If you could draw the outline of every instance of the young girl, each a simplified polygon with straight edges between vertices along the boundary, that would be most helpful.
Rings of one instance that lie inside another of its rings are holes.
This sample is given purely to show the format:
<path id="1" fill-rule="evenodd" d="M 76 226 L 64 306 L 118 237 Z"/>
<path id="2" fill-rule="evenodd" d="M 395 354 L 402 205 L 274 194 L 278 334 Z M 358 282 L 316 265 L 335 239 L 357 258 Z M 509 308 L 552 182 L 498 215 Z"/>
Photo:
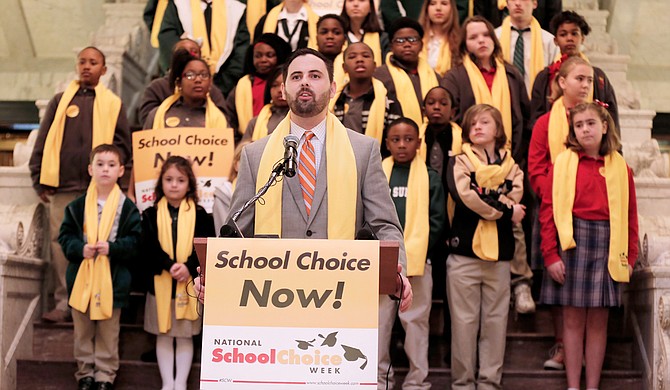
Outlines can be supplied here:
<path id="1" fill-rule="evenodd" d="M 192 287 L 192 278 L 197 275 L 198 260 L 193 247 L 193 237 L 215 237 L 212 217 L 201 207 L 197 205 L 198 200 L 196 179 L 188 160 L 179 156 L 171 156 L 165 161 L 155 188 L 156 204 L 144 211 L 142 222 L 142 256 L 149 264 L 150 288 L 146 300 L 144 330 L 157 336 L 156 351 L 163 389 L 185 390 L 193 356 L 193 345 L 192 336 L 198 334 L 201 328 L 201 320 L 196 309 L 197 303 Z M 176 351 L 172 346 L 176 339 Z M 176 375 L 172 369 L 176 365 Z"/>
<path id="2" fill-rule="evenodd" d="M 283 82 L 283 67 L 281 66 L 274 70 L 272 74 L 268 77 L 268 82 L 265 89 L 265 105 L 256 117 L 252 118 L 246 128 L 243 138 L 243 140 L 255 141 L 272 133 L 281 120 L 285 118 L 288 113 L 288 104 L 281 91 L 281 85 Z"/>
<path id="3" fill-rule="evenodd" d="M 425 0 L 423 4 L 419 20 L 425 31 L 423 42 L 423 54 L 427 59 L 429 64 L 440 76 L 444 76 L 454 63 L 458 56 L 458 47 L 460 36 L 460 30 L 457 11 L 451 0 Z"/>
<path id="4" fill-rule="evenodd" d="M 291 52 L 289 45 L 276 34 L 266 33 L 258 37 L 255 43 L 248 48 L 244 69 L 245 76 L 240 79 L 235 87 L 227 97 L 227 111 L 230 116 L 231 127 L 236 128 L 241 137 L 244 133 L 249 122 L 253 117 L 258 115 L 265 104 L 265 90 L 268 78 L 278 66 L 282 65 Z"/>
<path id="5" fill-rule="evenodd" d="M 531 187 L 537 198 L 536 206 L 532 214 L 533 222 L 533 232 L 531 252 L 531 264 L 536 268 L 543 264 L 540 248 L 540 227 L 538 210 L 542 200 L 549 171 L 558 154 L 565 150 L 565 140 L 569 131 L 568 111 L 577 105 L 586 102 L 593 85 L 593 69 L 589 63 L 580 57 L 572 57 L 564 61 L 555 80 L 559 92 L 551 111 L 540 117 L 534 126 L 529 150 L 528 171 Z M 550 358 L 544 362 L 544 369 L 555 369 L 562 370 L 564 366 L 562 310 L 560 306 L 552 306 L 552 313 L 556 342 L 550 353 Z"/>
<path id="6" fill-rule="evenodd" d="M 228 181 L 224 182 L 222 186 L 215 189 L 214 194 L 214 201 L 212 214 L 214 219 L 214 223 L 217 233 L 221 227 L 227 222 L 230 211 L 232 197 L 236 184 L 242 150 L 246 145 L 252 142 L 250 139 L 244 139 L 236 145 L 234 153 L 233 160 L 228 178 Z"/>
<path id="7" fill-rule="evenodd" d="M 447 260 L 447 292 L 451 318 L 452 334 L 458 336 L 452 338 L 451 351 L 452 387 L 467 388 L 501 388 L 502 371 L 505 349 L 506 327 L 509 309 L 510 289 L 510 263 L 515 251 L 513 225 L 520 223 L 525 214 L 525 207 L 519 204 L 523 193 L 523 173 L 505 147 L 506 137 L 500 112 L 490 105 L 478 104 L 467 110 L 464 117 L 462 154 L 450 159 L 447 177 L 449 194 L 455 203 L 454 211 L 448 210 L 451 223 L 450 247 L 451 252 Z"/>
<path id="8" fill-rule="evenodd" d="M 346 47 L 347 43 L 364 42 L 372 49 L 376 66 L 381 66 L 389 49 L 389 40 L 388 36 L 382 29 L 379 22 L 375 8 L 374 0 L 343 0 L 341 17 L 345 23 L 346 40 L 344 50 Z"/>
<path id="9" fill-rule="evenodd" d="M 542 228 L 542 250 L 546 271 L 540 299 L 545 303 L 563 306 L 565 362 L 567 380 L 569 389 L 579 389 L 583 358 L 586 365 L 586 389 L 598 389 L 607 340 L 608 309 L 621 305 L 622 284 L 629 281 L 638 252 L 638 232 L 636 198 L 632 172 L 618 152 L 620 141 L 614 129 L 614 122 L 606 109 L 596 103 L 582 103 L 570 110 L 570 128 L 566 143 L 567 149 L 556 158 L 548 176 L 540 212 L 540 221 Z"/>
<path id="10" fill-rule="evenodd" d="M 346 41 L 345 32 L 345 23 L 339 15 L 331 14 L 327 14 L 320 17 L 317 23 L 317 43 L 318 51 L 328 58 L 330 60 L 334 62 L 337 56 L 341 54 L 343 50 L 343 46 Z"/>

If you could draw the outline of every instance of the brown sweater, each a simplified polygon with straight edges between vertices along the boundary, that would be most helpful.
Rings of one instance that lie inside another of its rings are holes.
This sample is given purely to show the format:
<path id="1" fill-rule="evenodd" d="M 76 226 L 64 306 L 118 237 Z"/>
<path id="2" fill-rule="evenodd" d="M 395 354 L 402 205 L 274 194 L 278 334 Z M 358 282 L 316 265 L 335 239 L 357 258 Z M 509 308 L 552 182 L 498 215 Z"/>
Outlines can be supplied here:
<path id="1" fill-rule="evenodd" d="M 92 149 L 92 136 L 93 108 L 95 97 L 95 90 L 81 87 L 69 104 L 79 106 L 79 114 L 73 118 L 66 116 L 62 145 L 60 153 L 60 172 L 58 192 L 85 192 L 90 182 L 90 177 L 88 173 L 89 155 Z M 43 192 L 46 188 L 39 183 L 45 141 L 63 93 L 58 93 L 50 100 L 40 126 L 38 134 L 29 164 L 33 186 L 38 194 Z M 127 165 L 131 160 L 131 134 L 123 105 L 117 119 L 113 142 L 121 151 L 122 164 Z M 127 172 L 130 167 L 126 166 Z"/>
<path id="2" fill-rule="evenodd" d="M 510 91 L 512 115 L 512 156 L 519 166 L 525 167 L 525 164 L 531 132 L 529 125 L 530 104 L 524 82 L 522 77 L 514 66 L 506 63 L 505 68 Z M 474 95 L 466 69 L 462 64 L 451 69 L 442 80 L 441 85 L 447 89 L 453 96 L 453 107 L 455 111 L 454 121 L 464 127 L 462 122 L 465 111 L 470 107 L 476 104 Z"/>

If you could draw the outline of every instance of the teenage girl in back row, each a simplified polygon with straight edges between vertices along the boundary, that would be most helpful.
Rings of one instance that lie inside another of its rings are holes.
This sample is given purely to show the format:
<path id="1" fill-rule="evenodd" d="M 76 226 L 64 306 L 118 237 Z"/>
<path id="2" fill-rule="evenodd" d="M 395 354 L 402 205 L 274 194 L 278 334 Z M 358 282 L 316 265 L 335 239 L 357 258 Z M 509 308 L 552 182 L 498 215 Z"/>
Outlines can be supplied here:
<path id="1" fill-rule="evenodd" d="M 583 357 L 586 364 L 586 386 L 588 390 L 598 389 L 607 340 L 607 327 L 609 307 L 620 306 L 623 284 L 629 281 L 638 252 L 638 232 L 636 198 L 632 172 L 618 152 L 620 144 L 612 118 L 605 108 L 596 103 L 582 103 L 570 110 L 570 128 L 566 143 L 567 150 L 559 154 L 550 170 L 541 204 L 540 221 L 542 228 L 541 246 L 547 271 L 542 287 L 541 299 L 543 303 L 563 306 L 565 363 L 569 390 L 579 388 Z"/>

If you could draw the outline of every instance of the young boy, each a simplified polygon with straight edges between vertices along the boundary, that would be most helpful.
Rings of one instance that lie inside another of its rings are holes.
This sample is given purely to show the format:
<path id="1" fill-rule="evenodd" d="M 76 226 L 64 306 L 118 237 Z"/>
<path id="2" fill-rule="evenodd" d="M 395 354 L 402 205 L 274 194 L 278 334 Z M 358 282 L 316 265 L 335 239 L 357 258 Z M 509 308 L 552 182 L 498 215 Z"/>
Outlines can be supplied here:
<path id="1" fill-rule="evenodd" d="M 376 139 L 381 145 L 384 131 L 392 121 L 401 117 L 400 108 L 394 95 L 390 96 L 381 81 L 372 78 L 376 67 L 372 49 L 363 42 L 351 43 L 344 52 L 343 71 L 347 73 L 350 81 L 341 88 L 338 85 L 338 91 L 331 101 L 331 110 L 338 119 L 348 128 Z M 383 147 L 383 155 L 388 156 Z"/>
<path id="2" fill-rule="evenodd" d="M 374 77 L 382 81 L 389 93 L 397 97 L 403 116 L 411 119 L 416 123 L 423 123 L 421 108 L 423 102 L 423 98 L 430 88 L 439 85 L 440 79 L 436 72 L 431 68 L 426 59 L 420 56 L 423 46 L 424 31 L 421 25 L 415 20 L 406 17 L 402 17 L 394 21 L 387 30 L 391 43 L 391 53 L 387 56 L 386 64 L 377 68 L 374 73 Z"/>
<path id="3" fill-rule="evenodd" d="M 432 303 L 432 288 L 431 259 L 426 257 L 431 249 L 439 239 L 446 219 L 444 191 L 438 173 L 432 169 L 427 168 L 421 156 L 416 157 L 421 144 L 418 125 L 409 118 L 400 118 L 390 123 L 385 142 L 392 156 L 382 161 L 383 169 L 388 179 L 392 197 L 401 224 L 404 230 L 404 239 L 407 256 L 407 273 L 414 296 L 413 304 L 409 310 L 398 314 L 406 333 L 404 348 L 410 362 L 410 369 L 404 381 L 403 388 L 428 388 L 431 384 L 425 381 L 428 374 L 429 317 Z M 385 389 L 386 381 L 386 373 L 390 366 L 389 345 L 380 345 L 378 386 Z M 389 298 L 380 302 L 380 319 L 389 318 L 395 316 L 395 304 Z M 388 388 L 394 388 L 392 369 L 388 379 Z M 380 325 L 380 334 L 392 331 Z M 380 320 L 380 324 L 389 323 Z M 380 340 L 389 340 L 380 336 Z"/>
<path id="4" fill-rule="evenodd" d="M 118 148 L 109 144 L 102 144 L 92 150 L 88 167 L 92 180 L 85 195 L 67 205 L 58 240 L 68 261 L 66 278 L 74 328 L 74 355 L 79 368 L 75 374 L 80 390 L 95 389 L 111 389 L 119 366 L 118 341 L 119 337 L 121 308 L 128 304 L 131 277 L 128 266 L 136 254 L 141 233 L 140 216 L 136 206 L 122 192 L 116 181 L 124 175 L 124 167 L 121 163 L 121 154 Z"/>
<path id="5" fill-rule="evenodd" d="M 100 78 L 106 73 L 105 58 L 103 53 L 95 47 L 86 47 L 78 54 L 76 68 L 78 75 L 78 80 L 71 82 L 64 92 L 55 95 L 49 103 L 44 114 L 29 164 L 34 189 L 42 201 L 50 205 L 49 211 L 51 242 L 51 262 L 56 282 L 54 296 L 56 308 L 43 316 L 43 320 L 50 322 L 69 322 L 69 312 L 65 282 L 66 260 L 57 241 L 58 231 L 63 218 L 63 211 L 66 205 L 84 193 L 89 185 L 90 177 L 87 171 L 90 150 L 95 146 L 104 143 L 116 145 L 120 151 L 120 161 L 123 165 L 128 162 L 131 154 L 130 130 L 121 100 L 112 92 L 100 83 Z"/>

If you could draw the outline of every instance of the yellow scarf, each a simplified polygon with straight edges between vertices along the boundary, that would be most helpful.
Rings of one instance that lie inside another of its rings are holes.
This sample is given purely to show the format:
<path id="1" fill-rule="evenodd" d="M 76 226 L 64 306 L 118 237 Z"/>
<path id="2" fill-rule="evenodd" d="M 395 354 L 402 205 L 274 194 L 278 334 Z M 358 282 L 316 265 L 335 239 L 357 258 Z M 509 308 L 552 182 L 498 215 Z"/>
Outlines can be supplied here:
<path id="1" fill-rule="evenodd" d="M 113 287 L 109 257 L 105 255 L 98 255 L 94 258 L 87 258 L 83 260 L 79 268 L 72 290 L 69 301 L 71 307 L 83 313 L 90 309 L 90 320 L 104 320 L 112 318 L 113 304 Z M 113 226 L 121 194 L 119 186 L 115 184 L 104 205 L 101 216 L 98 222 L 98 193 L 95 181 L 91 181 L 86 194 L 84 213 L 84 227 L 88 245 L 94 245 L 101 241 L 107 241 Z"/>
<path id="2" fill-rule="evenodd" d="M 512 168 L 515 164 L 509 151 L 500 150 L 500 154 L 505 156 L 501 164 L 484 165 L 472 151 L 470 143 L 464 143 L 462 147 L 463 152 L 475 169 L 475 175 L 478 186 L 483 189 L 496 190 L 502 184 Z M 497 261 L 499 254 L 497 223 L 495 220 L 491 221 L 480 218 L 473 239 L 473 252 L 481 259 L 491 261 Z"/>
<path id="3" fill-rule="evenodd" d="M 71 106 L 77 108 L 76 112 L 79 112 L 78 107 L 69 105 L 75 95 L 80 88 L 79 81 L 72 81 L 65 90 L 57 107 L 55 115 L 45 140 L 40 174 L 40 184 L 55 187 L 59 187 L 60 161 L 60 156 L 65 126 L 66 116 Z M 93 106 L 92 140 L 91 149 L 101 144 L 112 144 L 118 117 L 121 109 L 121 99 L 102 84 L 98 84 L 95 88 L 95 98 Z"/>
<path id="4" fill-rule="evenodd" d="M 250 34 L 250 42 L 254 42 L 254 34 L 256 26 L 262 17 L 267 12 L 266 7 L 266 0 L 247 0 L 246 13 L 246 22 L 249 34 Z"/>
<path id="5" fill-rule="evenodd" d="M 343 86 L 349 82 L 349 78 L 347 72 L 344 71 L 343 66 L 343 51 L 334 59 L 333 64 L 334 76 L 333 80 L 334 80 L 338 89 L 343 88 Z"/>
<path id="6" fill-rule="evenodd" d="M 547 134 L 549 150 L 552 163 L 556 160 L 557 156 L 566 149 L 565 143 L 569 132 L 569 126 L 566 107 L 562 96 L 554 102 L 552 106 L 548 124 L 548 134 Z"/>
<path id="7" fill-rule="evenodd" d="M 249 122 L 253 117 L 253 101 L 252 84 L 250 76 L 246 75 L 239 80 L 235 89 L 235 107 L 238 118 L 238 133 L 243 134 Z"/>
<path id="8" fill-rule="evenodd" d="M 190 199 L 183 199 L 179 207 L 178 216 L 176 255 L 173 250 L 174 245 L 172 234 L 172 219 L 169 212 L 167 199 L 163 197 L 157 204 L 157 221 L 158 239 L 164 252 L 168 254 L 169 258 L 180 264 L 184 264 L 192 253 L 196 216 L 196 204 Z M 159 328 L 160 333 L 167 333 L 171 327 L 171 296 L 173 279 L 168 271 L 164 270 L 160 275 L 154 275 L 154 282 Z M 192 285 L 192 279 L 190 276 L 187 282 L 177 282 L 175 297 L 175 315 L 176 319 L 196 320 L 198 318 L 197 303 Z"/>
<path id="9" fill-rule="evenodd" d="M 226 119 L 222 112 L 216 106 L 208 95 L 206 104 L 205 125 L 206 128 L 227 128 L 228 126 Z M 162 129 L 166 127 L 166 120 L 165 115 L 171 106 L 180 99 L 181 93 L 177 92 L 164 100 L 158 108 L 155 115 L 152 129 Z"/>
<path id="10" fill-rule="evenodd" d="M 608 204 L 610 215 L 610 235 L 608 269 L 612 279 L 618 282 L 629 282 L 628 265 L 628 219 L 629 189 L 627 165 L 623 157 L 617 152 L 613 152 L 604 157 L 604 172 L 607 190 Z M 554 166 L 553 187 L 552 193 L 553 199 L 553 215 L 561 247 L 564 252 L 575 247 L 572 211 L 575 199 L 577 170 L 579 163 L 579 154 L 571 150 L 567 150 L 557 156 Z"/>
<path id="11" fill-rule="evenodd" d="M 505 0 L 497 0 L 498 10 L 502 11 L 503 9 L 507 7 L 507 1 Z M 473 0 L 469 0 L 471 1 Z"/>
<path id="12" fill-rule="evenodd" d="M 329 157 L 326 162 L 327 176 L 328 206 L 328 239 L 354 239 L 356 220 L 356 204 L 359 191 L 357 183 L 357 169 L 354 153 L 346 130 L 333 114 L 328 113 L 326 120 L 326 153 Z M 264 197 L 265 203 L 256 205 L 255 220 L 255 234 L 276 234 L 281 236 L 282 230 L 282 183 L 271 187 Z M 269 176 L 276 162 L 281 159 L 284 153 L 283 138 L 290 133 L 290 114 L 280 123 L 270 136 L 261 159 L 258 171 L 256 186 L 257 190 L 262 187 Z M 322 176 L 316 180 L 323 179 Z"/>
<path id="13" fill-rule="evenodd" d="M 166 9 L 168 4 L 168 0 L 158 0 L 158 1 L 153 21 L 152 25 L 150 41 L 153 48 L 159 48 L 158 36 L 164 15 Z"/>
<path id="14" fill-rule="evenodd" d="M 365 135 L 376 139 L 380 143 L 382 142 L 383 132 L 385 123 L 386 101 L 387 91 L 382 82 L 374 78 L 372 80 L 373 90 L 375 98 L 370 107 L 367 124 L 365 130 Z M 334 97 L 330 100 L 330 111 L 333 112 L 335 104 L 339 98 L 343 89 L 338 89 L 338 90 Z"/>
<path id="15" fill-rule="evenodd" d="M 404 240 L 407 258 L 407 276 L 418 276 L 423 275 L 425 266 L 428 247 L 428 240 L 430 232 L 429 215 L 429 179 L 427 167 L 419 154 L 411 162 L 407 186 L 408 193 L 406 199 L 404 234 Z M 388 181 L 390 182 L 394 161 L 393 157 L 388 157 L 382 161 L 382 167 Z"/>
<path id="16" fill-rule="evenodd" d="M 256 141 L 268 135 L 269 130 L 268 127 L 268 122 L 272 115 L 271 109 L 272 105 L 267 103 L 260 111 L 253 129 L 252 141 Z"/>
<path id="17" fill-rule="evenodd" d="M 395 87 L 396 92 L 396 96 L 402 108 L 403 115 L 413 120 L 418 124 L 423 123 L 423 116 L 419 101 L 416 95 L 412 81 L 404 70 L 394 65 L 390 61 L 391 52 L 387 54 L 386 61 L 387 66 Z M 435 72 L 428 64 L 425 58 L 419 56 L 417 70 L 420 81 L 421 91 L 421 97 L 425 96 L 430 89 L 439 85 Z"/>
<path id="18" fill-rule="evenodd" d="M 488 87 L 484 78 L 476 64 L 472 61 L 469 55 L 463 56 L 463 64 L 468 75 L 474 96 L 477 104 L 489 104 L 500 110 L 502 116 L 505 133 L 507 137 L 507 142 L 505 147 L 511 149 L 512 129 L 512 112 L 510 92 L 504 63 L 501 59 L 496 59 L 496 72 L 491 91 Z"/>
<path id="19" fill-rule="evenodd" d="M 450 122 L 451 127 L 452 131 L 452 142 L 451 151 L 453 156 L 461 153 L 462 149 L 462 129 L 459 125 L 454 122 Z M 423 161 L 425 161 L 428 154 L 425 134 L 428 126 L 428 121 L 424 121 L 419 130 L 419 135 L 421 139 L 421 145 L 419 150 L 419 154 L 423 157 Z"/>
<path id="20" fill-rule="evenodd" d="M 308 47 L 317 50 L 318 48 L 316 39 L 317 35 L 317 30 L 316 25 L 318 21 L 319 17 L 306 2 L 302 5 L 307 12 L 308 20 L 307 19 L 309 37 L 308 38 Z M 267 14 L 263 29 L 263 33 L 277 33 L 278 17 L 284 6 L 284 1 L 282 3 L 276 6 Z"/>
<path id="21" fill-rule="evenodd" d="M 445 38 L 440 40 L 439 53 L 437 65 L 434 69 L 440 76 L 444 76 L 447 72 L 447 71 L 451 69 L 452 59 L 450 46 L 448 40 Z M 423 43 L 422 56 L 427 59 L 428 57 L 428 52 L 427 50 L 428 46 L 429 38 L 426 34 L 424 37 Z"/>
<path id="22" fill-rule="evenodd" d="M 538 21 L 533 17 L 530 25 L 531 41 L 531 47 L 530 70 L 526 70 L 528 73 L 530 81 L 530 85 L 533 85 L 536 75 L 545 68 L 544 57 L 544 49 L 542 39 L 542 29 Z M 503 57 L 506 61 L 512 63 L 511 46 L 511 20 L 509 16 L 502 21 L 500 43 L 502 47 Z"/>
<path id="23" fill-rule="evenodd" d="M 202 38 L 201 56 L 209 64 L 211 74 L 216 73 L 216 68 L 218 61 L 225 50 L 227 29 L 225 27 L 227 24 L 227 11 L 225 1 L 217 0 L 212 0 L 212 18 L 211 25 L 218 28 L 211 28 L 211 37 L 208 37 L 205 18 L 201 6 L 201 0 L 190 0 L 193 30 L 193 35 L 195 39 Z"/>

